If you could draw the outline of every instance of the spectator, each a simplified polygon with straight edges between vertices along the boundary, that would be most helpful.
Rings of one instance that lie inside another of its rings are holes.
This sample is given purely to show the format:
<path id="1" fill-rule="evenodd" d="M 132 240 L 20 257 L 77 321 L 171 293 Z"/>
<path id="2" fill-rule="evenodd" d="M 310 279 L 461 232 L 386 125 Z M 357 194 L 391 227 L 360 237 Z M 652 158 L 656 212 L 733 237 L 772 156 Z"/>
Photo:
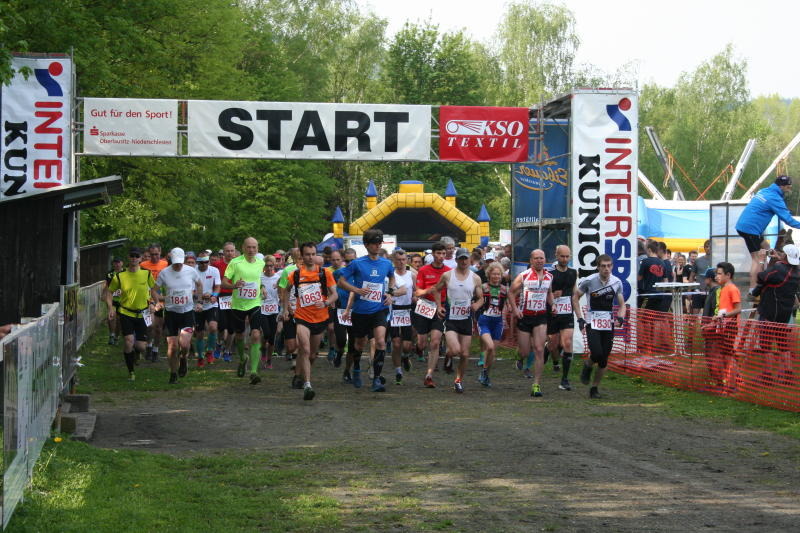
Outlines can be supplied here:
<path id="1" fill-rule="evenodd" d="M 721 352 L 722 358 L 717 369 L 721 374 L 726 393 L 735 393 L 737 385 L 738 376 L 734 346 L 738 331 L 739 317 L 741 310 L 741 293 L 732 280 L 735 273 L 734 265 L 727 262 L 721 262 L 717 264 L 716 275 L 716 281 L 721 286 L 717 303 L 715 320 L 719 322 L 718 329 L 721 333 Z"/>
<path id="2" fill-rule="evenodd" d="M 764 241 L 763 232 L 774 216 L 778 216 L 781 221 L 794 228 L 800 228 L 800 223 L 793 218 L 786 204 L 786 196 L 791 193 L 792 185 L 792 179 L 788 176 L 782 175 L 777 177 L 773 184 L 758 191 L 747 205 L 736 223 L 736 229 L 738 233 L 744 240 L 751 257 L 750 278 L 750 289 L 757 285 L 757 275 L 760 269 L 758 262 L 758 251 L 769 246 Z"/>
<path id="3" fill-rule="evenodd" d="M 712 267 L 711 262 L 711 240 L 706 240 L 703 245 L 704 251 L 704 255 L 697 257 L 695 264 L 695 270 L 697 273 L 701 273 Z"/>
<path id="4" fill-rule="evenodd" d="M 722 349 L 722 333 L 719 322 L 714 319 L 717 312 L 717 304 L 720 287 L 716 283 L 716 269 L 708 268 L 705 273 L 704 277 L 707 293 L 704 297 L 701 322 L 701 327 L 705 344 L 706 365 L 712 386 L 721 386 L 723 382 L 721 371 Z"/>

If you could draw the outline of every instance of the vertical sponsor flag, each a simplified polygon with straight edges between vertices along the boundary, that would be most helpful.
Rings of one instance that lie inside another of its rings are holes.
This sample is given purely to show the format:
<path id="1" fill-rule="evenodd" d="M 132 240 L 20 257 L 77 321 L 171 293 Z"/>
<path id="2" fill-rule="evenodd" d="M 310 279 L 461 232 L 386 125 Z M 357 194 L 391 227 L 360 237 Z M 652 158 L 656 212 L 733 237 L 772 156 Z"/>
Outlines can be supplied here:
<path id="1" fill-rule="evenodd" d="M 461 161 L 479 161 L 520 162 L 528 160 L 528 108 L 495 107 L 441 106 L 439 113 L 439 125 L 440 129 L 439 152 L 440 160 Z"/>
<path id="2" fill-rule="evenodd" d="M 636 290 L 637 212 L 638 180 L 637 176 L 638 130 L 638 105 L 636 93 L 630 91 L 574 93 L 572 100 L 572 148 L 571 152 L 573 259 L 580 278 L 595 272 L 597 257 L 602 254 L 609 254 L 614 261 L 613 274 L 622 280 L 627 303 L 635 305 Z"/>
<path id="3" fill-rule="evenodd" d="M 14 197 L 34 194 L 71 182 L 71 140 L 72 62 L 70 58 L 24 58 L 14 57 L 11 66 L 16 72 L 10 84 L 0 89 L 0 201 Z M 23 67 L 29 67 L 34 73 L 26 79 L 18 71 Z"/>

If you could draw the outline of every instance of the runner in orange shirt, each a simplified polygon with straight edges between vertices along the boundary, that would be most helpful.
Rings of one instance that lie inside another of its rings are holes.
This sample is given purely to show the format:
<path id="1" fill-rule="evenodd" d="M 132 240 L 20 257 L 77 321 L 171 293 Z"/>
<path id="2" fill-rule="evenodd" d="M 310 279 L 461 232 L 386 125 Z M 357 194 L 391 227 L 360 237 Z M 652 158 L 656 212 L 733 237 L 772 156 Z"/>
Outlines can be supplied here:
<path id="1" fill-rule="evenodd" d="M 164 313 L 163 294 L 159 300 L 155 302 L 156 310 L 153 314 L 152 324 L 148 331 L 149 342 L 146 351 L 145 359 L 154 362 L 158 361 L 159 344 L 163 337 Z M 157 281 L 158 276 L 160 272 L 169 266 L 166 260 L 161 258 L 161 246 L 157 243 L 153 243 L 148 247 L 149 259 L 140 263 L 140 267 L 151 272 L 153 279 Z"/>

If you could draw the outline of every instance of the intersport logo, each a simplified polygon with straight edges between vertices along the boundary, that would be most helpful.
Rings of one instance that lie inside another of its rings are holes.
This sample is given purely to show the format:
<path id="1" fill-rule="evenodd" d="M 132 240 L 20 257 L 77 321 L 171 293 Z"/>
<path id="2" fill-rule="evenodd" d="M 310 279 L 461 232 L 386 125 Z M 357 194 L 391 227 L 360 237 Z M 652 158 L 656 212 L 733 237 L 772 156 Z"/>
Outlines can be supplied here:
<path id="1" fill-rule="evenodd" d="M 521 162 L 527 160 L 528 148 L 528 108 L 481 107 L 441 106 L 440 111 L 439 123 L 443 125 L 440 131 L 440 160 L 467 161 Z"/>

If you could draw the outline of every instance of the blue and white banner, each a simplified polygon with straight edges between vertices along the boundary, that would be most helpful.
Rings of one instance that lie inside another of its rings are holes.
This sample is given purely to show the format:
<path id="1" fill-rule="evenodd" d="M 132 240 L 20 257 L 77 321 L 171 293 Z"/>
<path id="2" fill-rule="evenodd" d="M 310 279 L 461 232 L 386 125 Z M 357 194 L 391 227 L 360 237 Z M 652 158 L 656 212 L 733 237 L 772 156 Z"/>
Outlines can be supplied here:
<path id="1" fill-rule="evenodd" d="M 11 65 L 16 72 L 9 86 L 0 86 L 0 181 L 0 201 L 43 192 L 51 188 L 71 183 L 71 168 L 72 148 L 71 144 L 72 62 L 69 57 L 29 58 L 13 57 Z M 33 73 L 27 79 L 19 72 L 22 67 L 28 67 Z"/>
<path id="2" fill-rule="evenodd" d="M 626 302 L 635 306 L 636 284 L 638 165 L 638 98 L 634 91 L 593 91 L 575 93 L 572 98 L 571 127 L 572 235 L 573 266 L 578 270 L 579 279 L 596 271 L 597 258 L 604 253 L 610 255 L 614 262 L 612 274 L 620 278 L 624 287 Z"/>

